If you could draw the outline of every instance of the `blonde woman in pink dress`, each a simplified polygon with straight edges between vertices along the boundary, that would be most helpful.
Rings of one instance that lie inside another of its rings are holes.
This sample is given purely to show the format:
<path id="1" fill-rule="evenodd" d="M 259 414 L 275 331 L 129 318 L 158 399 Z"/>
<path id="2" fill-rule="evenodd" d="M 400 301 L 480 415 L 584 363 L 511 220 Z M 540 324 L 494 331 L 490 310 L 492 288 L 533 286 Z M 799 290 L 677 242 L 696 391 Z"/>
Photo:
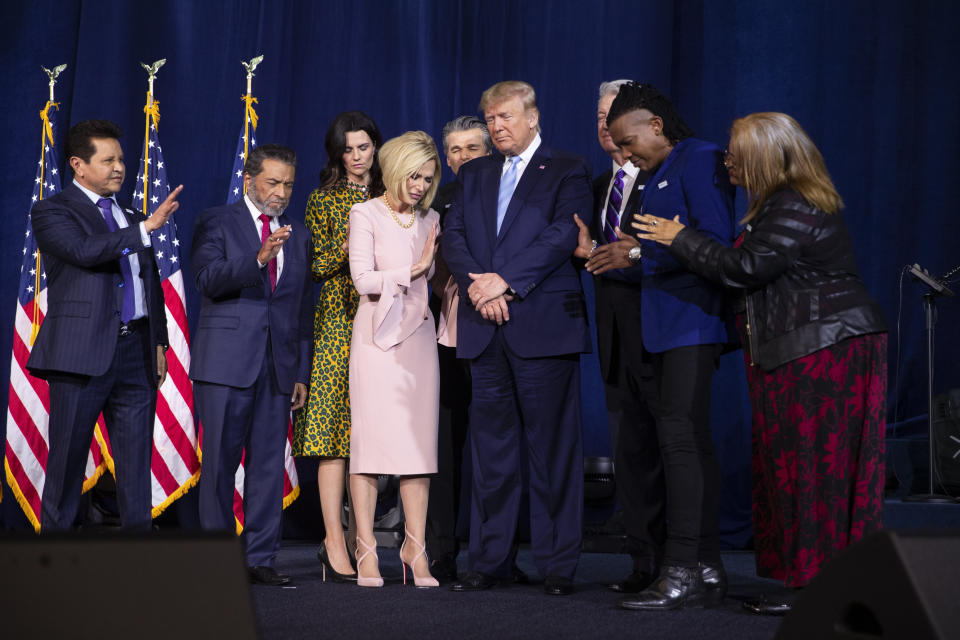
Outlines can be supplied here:
<path id="1" fill-rule="evenodd" d="M 399 488 L 406 524 L 405 539 L 400 551 L 404 580 L 409 566 L 417 587 L 435 587 L 439 584 L 430 573 L 424 545 L 429 476 L 437 471 L 437 437 L 439 394 L 439 372 L 435 326 L 428 304 L 429 292 L 428 279 L 433 275 L 439 214 L 428 208 L 436 192 L 440 173 L 440 160 L 434 141 L 425 132 L 412 131 L 386 142 L 378 152 L 386 194 L 355 206 L 350 210 L 349 259 L 352 279 L 361 298 L 354 321 L 349 364 L 349 386 L 352 429 L 351 438 L 350 483 L 357 524 L 358 585 L 372 587 L 382 586 L 373 528 L 378 474 L 401 475 Z"/>

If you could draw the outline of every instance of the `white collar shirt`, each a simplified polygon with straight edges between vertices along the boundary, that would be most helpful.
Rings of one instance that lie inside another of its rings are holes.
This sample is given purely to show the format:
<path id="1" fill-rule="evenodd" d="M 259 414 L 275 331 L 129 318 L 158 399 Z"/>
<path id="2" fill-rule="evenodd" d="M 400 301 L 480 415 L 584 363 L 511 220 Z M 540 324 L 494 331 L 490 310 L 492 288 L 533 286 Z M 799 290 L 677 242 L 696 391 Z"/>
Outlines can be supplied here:
<path id="1" fill-rule="evenodd" d="M 529 164 L 532 157 L 541 144 L 542 140 L 538 132 L 535 137 L 525 150 L 516 156 L 520 159 L 516 166 L 517 175 L 515 184 L 519 184 L 519 182 L 525 169 Z M 504 175 L 509 166 L 509 162 L 505 161 L 502 168 L 501 177 Z"/>
<path id="2" fill-rule="evenodd" d="M 610 194 L 616 178 L 616 175 L 621 168 L 624 170 L 624 182 L 621 205 L 618 214 L 622 222 L 622 217 L 631 194 L 634 188 L 639 170 L 632 162 L 628 161 L 622 166 L 617 164 L 616 161 L 612 161 L 612 174 L 607 189 L 603 209 L 600 213 L 601 219 L 601 229 L 605 229 L 607 225 L 606 215 Z"/>

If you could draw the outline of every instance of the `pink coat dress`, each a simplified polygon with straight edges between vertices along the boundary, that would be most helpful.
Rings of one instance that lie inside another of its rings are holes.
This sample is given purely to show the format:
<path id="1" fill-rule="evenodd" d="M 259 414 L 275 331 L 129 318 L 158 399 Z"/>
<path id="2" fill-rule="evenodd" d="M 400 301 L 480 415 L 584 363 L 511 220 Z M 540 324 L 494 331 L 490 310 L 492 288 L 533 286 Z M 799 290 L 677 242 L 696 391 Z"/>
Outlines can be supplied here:
<path id="1" fill-rule="evenodd" d="M 411 281 L 410 268 L 420 257 L 433 223 L 440 218 L 434 210 L 418 215 L 411 228 L 404 229 L 394 219 L 381 198 L 354 205 L 351 210 L 348 252 L 352 279 L 361 297 L 354 321 L 349 364 L 349 388 L 352 426 L 350 473 L 404 475 L 428 474 L 437 472 L 437 443 L 439 392 L 439 370 L 434 319 L 428 305 L 429 294 L 428 277 L 434 270 Z M 400 213 L 400 220 L 406 224 L 410 217 Z"/>

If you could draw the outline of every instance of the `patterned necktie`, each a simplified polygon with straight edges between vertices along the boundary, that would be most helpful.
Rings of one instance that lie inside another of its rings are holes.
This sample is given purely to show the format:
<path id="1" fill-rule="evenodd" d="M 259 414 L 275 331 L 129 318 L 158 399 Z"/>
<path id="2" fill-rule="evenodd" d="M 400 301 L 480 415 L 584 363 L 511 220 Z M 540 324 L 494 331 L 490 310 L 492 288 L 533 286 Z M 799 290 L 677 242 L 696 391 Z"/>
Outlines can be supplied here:
<path id="1" fill-rule="evenodd" d="M 132 270 L 129 257 L 125 255 L 119 259 L 123 280 L 119 286 L 123 288 L 123 298 L 121 316 L 122 323 L 126 324 L 135 316 L 135 305 L 133 281 L 132 276 Z M 100 198 L 97 203 L 102 212 L 105 221 L 111 232 L 117 231 L 117 225 L 112 213 L 112 201 L 107 198 Z"/>
<path id="2" fill-rule="evenodd" d="M 512 156 L 506 160 L 508 166 L 501 179 L 499 187 L 498 203 L 496 227 L 498 235 L 512 196 L 515 190 L 517 179 L 517 165 L 520 159 L 519 156 Z"/>
<path id="3" fill-rule="evenodd" d="M 265 242 L 271 233 L 270 228 L 270 217 L 266 214 L 261 214 L 258 219 L 262 222 L 261 235 L 261 243 Z M 277 259 L 275 257 L 269 261 L 268 266 L 270 277 L 271 287 L 271 291 L 275 291 L 277 280 Z"/>
<path id="4" fill-rule="evenodd" d="M 619 227 L 620 219 L 620 210 L 622 202 L 624 184 L 623 180 L 625 172 L 622 168 L 617 172 L 615 180 L 610 192 L 605 215 L 604 235 L 608 244 L 617 241 L 615 230 Z"/>

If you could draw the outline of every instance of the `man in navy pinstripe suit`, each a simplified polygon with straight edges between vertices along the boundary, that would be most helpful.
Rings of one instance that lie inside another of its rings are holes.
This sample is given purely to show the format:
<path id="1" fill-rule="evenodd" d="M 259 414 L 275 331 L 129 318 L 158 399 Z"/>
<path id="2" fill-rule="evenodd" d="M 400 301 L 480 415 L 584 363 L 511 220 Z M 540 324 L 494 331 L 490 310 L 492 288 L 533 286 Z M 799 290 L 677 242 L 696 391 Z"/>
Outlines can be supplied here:
<path id="1" fill-rule="evenodd" d="M 68 134 L 67 157 L 75 179 L 61 193 L 37 203 L 30 214 L 48 285 L 48 310 L 27 364 L 31 373 L 49 382 L 49 450 L 42 498 L 41 525 L 43 531 L 69 529 L 76 518 L 87 456 L 98 414 L 103 413 L 114 456 L 121 523 L 125 528 L 148 529 L 151 522 L 150 460 L 157 388 L 166 376 L 165 352 L 167 341 L 163 295 L 150 241 L 150 233 L 161 227 L 178 207 L 176 199 L 183 187 L 177 187 L 149 219 L 117 204 L 115 195 L 122 187 L 125 171 L 119 126 L 105 120 L 88 120 L 73 126 Z"/>

